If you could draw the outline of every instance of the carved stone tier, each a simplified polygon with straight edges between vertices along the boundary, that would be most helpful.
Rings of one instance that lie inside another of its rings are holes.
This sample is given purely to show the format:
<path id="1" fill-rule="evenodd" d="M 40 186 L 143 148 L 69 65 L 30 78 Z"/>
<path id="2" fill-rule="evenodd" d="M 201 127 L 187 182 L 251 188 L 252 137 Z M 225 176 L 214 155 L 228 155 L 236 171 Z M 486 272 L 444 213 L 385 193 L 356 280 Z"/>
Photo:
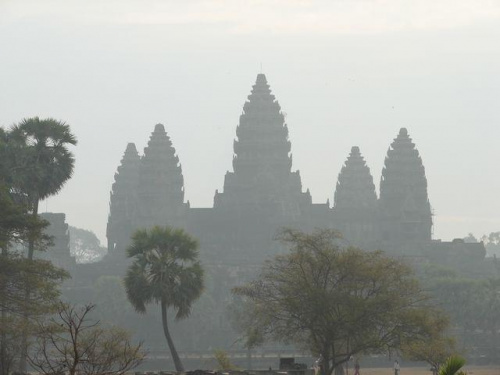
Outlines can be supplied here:
<path id="1" fill-rule="evenodd" d="M 350 154 L 340 172 L 338 178 L 334 199 L 334 213 L 337 220 L 337 228 L 342 232 L 343 236 L 351 242 L 361 246 L 365 245 L 367 241 L 372 241 L 376 236 L 375 231 L 377 208 L 377 198 L 372 176 L 370 170 L 360 152 L 359 147 L 354 146 L 351 150 Z"/>
<path id="2" fill-rule="evenodd" d="M 382 223 L 382 239 L 398 241 L 417 240 L 431 240 L 432 216 L 427 190 L 427 181 L 422 160 L 406 129 L 402 128 L 389 149 L 382 174 L 380 188 L 380 200 L 379 204 Z"/>
<path id="3" fill-rule="evenodd" d="M 137 211 L 137 190 L 139 182 L 139 175 L 140 159 L 134 143 L 129 143 L 115 175 L 115 181 L 112 186 L 112 190 L 110 194 L 110 213 L 108 219 L 107 231 L 108 247 L 108 253 L 112 253 L 116 247 L 122 248 L 128 244 L 128 239 L 134 230 Z M 120 243 L 124 241 L 127 243 Z"/>
<path id="4" fill-rule="evenodd" d="M 375 187 L 370 170 L 360 152 L 359 147 L 353 146 L 351 150 L 350 154 L 339 174 L 334 199 L 334 208 L 339 209 L 355 210 L 360 209 L 374 209 L 377 204 L 377 197 L 375 191 Z"/>
<path id="5" fill-rule="evenodd" d="M 173 223 L 185 213 L 183 177 L 180 164 L 171 141 L 162 124 L 157 124 L 144 151 L 144 155 L 141 160 L 139 175 L 140 182 L 138 192 L 138 206 L 139 210 L 138 221 L 138 225 L 145 228 L 157 225 L 172 225 L 180 223 Z"/>
<path id="6" fill-rule="evenodd" d="M 288 136 L 288 129 L 280 107 L 271 91 L 264 74 L 259 74 L 246 103 L 236 131 L 238 139 L 234 141 L 234 155 L 233 164 L 234 172 L 227 172 L 225 179 L 223 193 L 216 193 L 214 200 L 214 206 L 218 209 L 234 211 L 241 211 L 241 213 L 259 212 L 274 216 L 296 216 L 300 214 L 302 203 L 310 203 L 311 199 L 309 193 L 302 193 L 301 179 L 298 172 L 291 172 L 292 158 L 290 154 L 291 146 Z"/>

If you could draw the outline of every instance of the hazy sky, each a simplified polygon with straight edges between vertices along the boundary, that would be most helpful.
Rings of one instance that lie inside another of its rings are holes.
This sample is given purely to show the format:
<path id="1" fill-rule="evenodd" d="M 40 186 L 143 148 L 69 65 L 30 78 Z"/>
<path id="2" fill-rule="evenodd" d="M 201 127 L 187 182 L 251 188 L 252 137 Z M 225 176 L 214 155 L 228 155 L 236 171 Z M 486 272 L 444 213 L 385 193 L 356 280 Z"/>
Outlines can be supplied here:
<path id="1" fill-rule="evenodd" d="M 0 1 L 0 125 L 6 127 L 28 116 L 54 117 L 68 122 L 78 138 L 75 174 L 60 194 L 41 205 L 42 211 L 66 212 L 68 224 L 92 230 L 104 241 L 109 205 L 109 195 L 115 172 L 128 142 L 135 142 L 141 154 L 156 123 L 164 123 L 182 163 L 186 195 L 192 207 L 211 207 L 215 190 L 222 190 L 225 172 L 231 169 L 233 139 L 244 101 L 262 68 L 287 118 L 295 168 L 301 171 L 303 189 L 310 189 L 314 202 L 332 201 L 337 176 L 353 144 L 359 146 L 372 171 L 377 189 L 387 149 L 401 126 L 407 127 L 421 154 L 426 170 L 431 204 L 435 212 L 434 237 L 448 240 L 472 232 L 478 235 L 500 230 L 500 128 L 500 0 L 355 0 L 295 1 L 291 0 L 231 1 L 32 0 Z"/>

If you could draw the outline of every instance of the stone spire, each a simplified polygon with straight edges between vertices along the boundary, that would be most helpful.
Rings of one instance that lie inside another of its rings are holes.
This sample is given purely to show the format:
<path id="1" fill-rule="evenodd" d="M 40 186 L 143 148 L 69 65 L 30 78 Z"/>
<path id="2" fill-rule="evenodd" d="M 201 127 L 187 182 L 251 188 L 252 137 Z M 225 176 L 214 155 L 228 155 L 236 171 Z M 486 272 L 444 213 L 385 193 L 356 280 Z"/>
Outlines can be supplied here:
<path id="1" fill-rule="evenodd" d="M 121 163 L 115 174 L 115 181 L 112 186 L 112 190 L 110 194 L 110 210 L 107 228 L 108 252 L 110 255 L 114 251 L 115 247 L 123 248 L 127 246 L 129 238 L 134 229 L 134 224 L 137 213 L 137 190 L 139 179 L 139 171 L 140 159 L 134 143 L 129 143 L 122 158 Z"/>
<path id="2" fill-rule="evenodd" d="M 333 210 L 338 222 L 336 226 L 347 240 L 359 246 L 363 246 L 368 241 L 372 240 L 375 236 L 375 229 L 377 202 L 377 198 L 372 176 L 370 170 L 360 152 L 359 147 L 354 146 L 339 174 L 334 197 L 334 206 Z"/>
<path id="3" fill-rule="evenodd" d="M 139 210 L 138 221 L 139 227 L 147 228 L 156 225 L 171 225 L 180 226 L 180 223 L 174 221 L 183 216 L 185 208 L 184 199 L 184 192 L 182 171 L 179 160 L 171 141 L 162 124 L 157 124 L 144 151 L 144 155 L 141 160 L 139 177 L 141 182 L 138 191 L 138 206 Z"/>
<path id="4" fill-rule="evenodd" d="M 288 137 L 288 129 L 280 106 L 272 94 L 264 74 L 259 74 L 247 102 L 245 102 L 238 126 L 236 130 L 237 138 L 234 142 L 233 172 L 227 172 L 225 179 L 223 193 L 216 193 L 214 204 L 216 208 L 245 207 L 246 210 L 267 210 L 279 207 L 285 211 L 303 199 L 310 201 L 310 195 L 301 192 L 301 180 L 298 172 L 291 172 L 292 160 L 290 153 L 291 146 Z"/>
<path id="5" fill-rule="evenodd" d="M 432 215 L 427 190 L 427 181 L 422 160 L 417 149 L 409 136 L 406 128 L 401 128 L 399 134 L 389 148 L 381 178 L 379 207 L 382 221 L 382 239 L 399 241 L 416 240 L 426 241 L 431 239 Z"/>
<path id="6" fill-rule="evenodd" d="M 375 191 L 375 187 L 370 170 L 360 152 L 359 147 L 353 146 L 351 150 L 350 154 L 340 172 L 338 178 L 334 199 L 334 208 L 344 210 L 355 210 L 374 209 L 377 204 L 377 199 Z"/>

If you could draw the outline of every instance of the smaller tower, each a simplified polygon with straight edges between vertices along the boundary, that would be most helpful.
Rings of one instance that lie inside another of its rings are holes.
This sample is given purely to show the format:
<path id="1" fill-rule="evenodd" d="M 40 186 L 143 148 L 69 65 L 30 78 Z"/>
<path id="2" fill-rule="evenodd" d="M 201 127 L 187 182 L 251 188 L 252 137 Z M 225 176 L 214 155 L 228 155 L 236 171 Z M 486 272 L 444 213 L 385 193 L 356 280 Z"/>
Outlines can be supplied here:
<path id="1" fill-rule="evenodd" d="M 336 226 L 342 233 L 345 239 L 361 247 L 375 238 L 375 228 L 377 209 L 377 198 L 372 176 L 370 170 L 360 152 L 359 147 L 354 146 L 339 174 L 334 197 L 334 215 Z"/>
<path id="2" fill-rule="evenodd" d="M 156 225 L 163 226 L 169 225 L 179 227 L 184 225 L 187 207 L 184 203 L 184 190 L 182 170 L 174 147 L 162 124 L 157 124 L 144 151 L 144 155 L 141 159 L 139 171 L 138 204 L 137 228 L 148 228 Z"/>
<path id="3" fill-rule="evenodd" d="M 417 149 L 409 136 L 406 128 L 401 128 L 399 134 L 389 148 L 382 174 L 380 186 L 380 198 L 379 205 L 381 221 L 382 240 L 395 242 L 418 241 L 431 241 L 432 215 L 427 190 L 427 181 L 422 160 Z"/>
<path id="4" fill-rule="evenodd" d="M 123 251 L 128 246 L 130 237 L 135 229 L 135 224 L 137 213 L 137 191 L 139 180 L 139 172 L 140 158 L 134 143 L 129 143 L 122 158 L 121 163 L 115 174 L 115 181 L 112 186 L 112 190 L 110 194 L 110 210 L 107 227 L 108 253 L 111 256 L 117 247 Z"/>

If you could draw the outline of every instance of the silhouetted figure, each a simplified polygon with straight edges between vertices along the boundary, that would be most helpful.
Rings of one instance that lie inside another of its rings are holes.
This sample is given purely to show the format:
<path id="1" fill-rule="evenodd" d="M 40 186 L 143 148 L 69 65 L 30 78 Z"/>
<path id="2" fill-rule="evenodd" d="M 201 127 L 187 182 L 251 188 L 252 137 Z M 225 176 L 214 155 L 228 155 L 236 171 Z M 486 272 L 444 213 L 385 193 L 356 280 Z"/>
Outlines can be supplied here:
<path id="1" fill-rule="evenodd" d="M 400 365 L 398 361 L 396 360 L 394 363 L 394 375 L 399 375 L 400 371 Z"/>

